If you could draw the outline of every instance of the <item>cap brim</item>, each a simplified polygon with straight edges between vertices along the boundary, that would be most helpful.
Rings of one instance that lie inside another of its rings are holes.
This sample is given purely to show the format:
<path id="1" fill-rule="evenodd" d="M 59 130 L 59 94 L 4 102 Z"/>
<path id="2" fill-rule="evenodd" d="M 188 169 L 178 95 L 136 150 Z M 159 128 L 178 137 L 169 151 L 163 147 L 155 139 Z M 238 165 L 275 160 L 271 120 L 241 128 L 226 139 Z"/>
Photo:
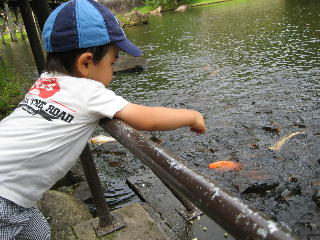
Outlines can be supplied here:
<path id="1" fill-rule="evenodd" d="M 125 40 L 114 42 L 115 46 L 116 44 L 122 51 L 126 52 L 131 55 L 137 57 L 142 55 L 142 51 L 130 41 L 127 39 L 123 39 Z"/>

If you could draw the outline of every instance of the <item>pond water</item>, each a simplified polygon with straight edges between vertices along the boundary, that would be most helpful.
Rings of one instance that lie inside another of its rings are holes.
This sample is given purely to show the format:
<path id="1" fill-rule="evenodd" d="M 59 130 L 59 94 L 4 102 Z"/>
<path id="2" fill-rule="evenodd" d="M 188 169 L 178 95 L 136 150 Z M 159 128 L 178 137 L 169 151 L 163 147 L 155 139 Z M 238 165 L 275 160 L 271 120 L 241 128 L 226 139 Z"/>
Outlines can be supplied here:
<path id="1" fill-rule="evenodd" d="M 312 197 L 320 186 L 320 162 L 319 158 L 320 130 L 319 112 L 320 78 L 320 0 L 236 0 L 235 1 L 188 9 L 185 13 L 167 12 L 161 16 L 151 17 L 149 24 L 125 30 L 129 38 L 144 50 L 144 56 L 148 61 L 148 67 L 145 72 L 137 73 L 117 74 L 111 86 L 113 90 L 133 102 L 147 105 L 197 109 L 205 115 L 208 130 L 205 135 L 197 135 L 185 129 L 167 132 L 146 133 L 161 140 L 161 145 L 171 150 L 185 160 L 186 164 L 258 209 L 271 216 L 274 220 L 284 222 L 302 239 L 308 239 L 309 234 L 320 231 L 308 223 L 320 219 L 320 211 Z M 128 196 L 127 201 L 137 201 L 125 185 L 125 178 L 144 170 L 141 163 L 119 146 L 115 151 L 104 151 L 102 147 L 94 147 L 94 153 L 98 158 L 98 168 L 105 183 L 111 182 L 110 188 L 119 190 L 122 199 Z M 25 43 L 0 45 L 0 54 L 7 65 L 14 65 L 18 72 L 26 76 L 26 81 L 31 81 L 37 74 L 32 58 L 31 52 Z M 221 160 L 239 161 L 243 168 L 239 171 L 221 172 L 208 169 L 207 164 Z M 268 149 L 283 137 L 296 132 L 300 133 L 287 141 L 278 152 Z M 270 184 L 267 190 L 258 188 Z"/>

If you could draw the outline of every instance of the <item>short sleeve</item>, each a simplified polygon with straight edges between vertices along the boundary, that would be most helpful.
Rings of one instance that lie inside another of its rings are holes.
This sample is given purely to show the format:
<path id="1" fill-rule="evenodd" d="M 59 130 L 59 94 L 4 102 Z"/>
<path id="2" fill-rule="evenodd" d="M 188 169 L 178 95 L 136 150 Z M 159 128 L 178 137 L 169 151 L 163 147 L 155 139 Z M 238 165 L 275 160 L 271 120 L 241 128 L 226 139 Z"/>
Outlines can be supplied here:
<path id="1" fill-rule="evenodd" d="M 101 84 L 92 89 L 90 96 L 88 96 L 88 103 L 87 107 L 88 113 L 93 118 L 99 119 L 105 117 L 112 119 L 114 115 L 115 114 L 126 106 L 129 102 L 120 96 L 117 95 L 112 91 L 106 88 Z"/>

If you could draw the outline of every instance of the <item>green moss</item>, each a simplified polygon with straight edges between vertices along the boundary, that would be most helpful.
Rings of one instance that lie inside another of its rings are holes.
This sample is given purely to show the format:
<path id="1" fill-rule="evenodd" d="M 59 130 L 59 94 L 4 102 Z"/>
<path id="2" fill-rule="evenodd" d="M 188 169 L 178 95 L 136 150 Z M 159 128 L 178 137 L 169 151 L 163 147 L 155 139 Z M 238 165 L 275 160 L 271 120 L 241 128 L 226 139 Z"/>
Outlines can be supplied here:
<path id="1" fill-rule="evenodd" d="M 111 233 L 110 233 L 105 236 L 104 236 L 98 239 L 105 240 L 112 240 L 116 238 L 116 236 L 115 232 Z"/>
<path id="2" fill-rule="evenodd" d="M 115 15 L 117 16 L 117 18 L 119 21 L 122 27 L 125 26 L 130 25 L 130 21 L 124 16 L 126 15 L 120 14 Z"/>
<path id="3" fill-rule="evenodd" d="M 11 41 L 11 39 L 10 34 L 4 34 L 4 37 L 5 41 Z M 22 35 L 19 31 L 18 33 L 16 33 L 18 41 L 19 40 L 23 39 L 22 38 Z M 24 35 L 26 39 L 27 37 L 26 33 L 25 32 Z M 0 37 L 1 39 L 1 35 Z"/>
<path id="4" fill-rule="evenodd" d="M 196 6 L 198 5 L 207 4 L 219 2 L 223 2 L 223 0 L 187 0 L 186 2 L 188 6 Z"/>
<path id="5" fill-rule="evenodd" d="M 21 99 L 22 95 L 21 91 L 23 84 L 23 79 L 22 77 L 15 74 L 13 70 L 7 68 L 2 64 L 0 64 L 0 119 L 8 115 L 15 108 L 17 104 Z"/>
<path id="6" fill-rule="evenodd" d="M 227 1 L 225 0 L 189 0 L 179 1 L 179 3 L 177 4 L 171 1 L 165 0 L 162 1 L 158 0 L 151 0 L 147 2 L 146 1 L 146 5 L 138 7 L 133 9 L 134 11 L 138 11 L 144 13 L 148 13 L 160 6 L 163 8 L 161 9 L 165 11 L 168 10 L 172 10 L 182 5 L 193 6 L 203 5 L 208 4 L 222 2 Z M 163 2 L 163 4 L 160 3 Z"/>
<path id="7" fill-rule="evenodd" d="M 148 13 L 155 9 L 154 7 L 148 6 L 139 6 L 141 7 L 137 7 L 132 10 L 134 11 L 138 11 L 142 13 Z"/>

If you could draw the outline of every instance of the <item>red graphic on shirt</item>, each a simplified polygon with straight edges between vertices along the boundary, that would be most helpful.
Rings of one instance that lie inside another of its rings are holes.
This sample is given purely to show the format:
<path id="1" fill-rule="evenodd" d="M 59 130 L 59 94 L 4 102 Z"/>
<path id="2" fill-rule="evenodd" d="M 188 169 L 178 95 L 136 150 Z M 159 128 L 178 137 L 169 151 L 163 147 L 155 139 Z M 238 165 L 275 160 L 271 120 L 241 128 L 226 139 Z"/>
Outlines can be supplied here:
<path id="1" fill-rule="evenodd" d="M 29 90 L 29 93 L 35 94 L 41 97 L 42 98 L 48 98 L 52 96 L 56 93 L 60 91 L 60 87 L 57 81 L 57 78 L 39 78 L 35 83 Z"/>

